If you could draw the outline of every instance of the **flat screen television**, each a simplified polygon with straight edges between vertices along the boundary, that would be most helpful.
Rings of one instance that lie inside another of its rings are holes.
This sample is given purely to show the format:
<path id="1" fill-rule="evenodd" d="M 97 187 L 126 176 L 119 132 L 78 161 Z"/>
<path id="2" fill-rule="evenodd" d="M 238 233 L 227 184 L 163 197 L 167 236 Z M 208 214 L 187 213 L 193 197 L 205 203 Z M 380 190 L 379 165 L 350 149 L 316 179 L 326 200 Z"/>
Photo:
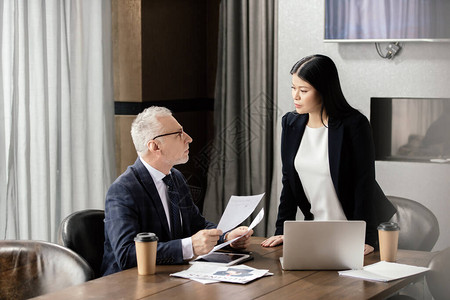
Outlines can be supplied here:
<path id="1" fill-rule="evenodd" d="M 446 98 L 384 98 L 372 97 L 371 102 L 370 121 L 373 133 L 373 137 L 375 146 L 375 160 L 400 161 L 429 162 L 441 162 L 450 163 L 450 99 Z"/>
<path id="2" fill-rule="evenodd" d="M 325 24 L 324 41 L 329 42 L 382 42 L 389 41 L 393 42 L 426 41 L 450 42 L 450 0 L 325 0 Z"/>

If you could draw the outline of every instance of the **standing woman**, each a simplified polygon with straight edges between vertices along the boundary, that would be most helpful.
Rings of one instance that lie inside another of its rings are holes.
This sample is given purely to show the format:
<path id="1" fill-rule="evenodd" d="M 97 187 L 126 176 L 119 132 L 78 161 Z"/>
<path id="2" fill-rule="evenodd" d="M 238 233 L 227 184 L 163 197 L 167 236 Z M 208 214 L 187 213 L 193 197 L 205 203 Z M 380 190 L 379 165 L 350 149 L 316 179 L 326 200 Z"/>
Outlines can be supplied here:
<path id="1" fill-rule="evenodd" d="M 282 159 L 282 186 L 275 235 L 260 243 L 265 247 L 277 246 L 283 242 L 283 221 L 296 219 L 297 206 L 302 212 L 306 220 L 366 220 L 366 237 L 365 254 L 372 252 L 378 243 L 376 226 L 381 222 L 388 221 L 396 210 L 383 193 L 375 180 L 374 148 L 370 125 L 366 117 L 348 104 L 342 92 L 336 66 L 329 57 L 322 55 L 312 55 L 299 60 L 291 69 L 292 81 L 292 95 L 296 111 L 287 113 L 282 119 L 281 155 Z"/>

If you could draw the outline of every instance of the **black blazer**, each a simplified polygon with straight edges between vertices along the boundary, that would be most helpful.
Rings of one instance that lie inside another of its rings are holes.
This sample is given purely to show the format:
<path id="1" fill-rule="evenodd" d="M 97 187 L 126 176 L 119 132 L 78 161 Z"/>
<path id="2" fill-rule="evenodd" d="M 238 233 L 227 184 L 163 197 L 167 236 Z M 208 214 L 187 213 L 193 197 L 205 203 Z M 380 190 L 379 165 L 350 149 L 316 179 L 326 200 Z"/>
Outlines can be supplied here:
<path id="1" fill-rule="evenodd" d="M 158 237 L 156 264 L 178 264 L 183 263 L 181 239 L 172 240 L 167 220 L 162 203 L 154 183 L 150 174 L 138 157 L 135 163 L 116 179 L 109 189 L 106 197 L 105 208 L 105 235 L 104 252 L 101 271 L 103 276 L 137 266 L 134 238 L 139 232 L 154 232 Z M 197 207 L 193 202 L 189 189 L 183 176 L 178 170 L 172 168 L 171 172 L 174 183 L 181 197 L 179 205 L 182 217 L 183 229 L 183 237 L 189 237 L 203 229 L 216 228 L 215 224 L 207 221 L 200 213 Z"/>
<path id="2" fill-rule="evenodd" d="M 377 248 L 377 234 L 376 227 L 381 222 L 388 221 L 396 211 L 394 207 L 388 200 L 375 180 L 374 147 L 370 124 L 366 117 L 357 111 L 342 120 L 329 120 L 328 138 L 330 173 L 339 201 L 348 220 L 366 220 L 366 243 Z M 294 166 L 294 159 L 297 152 L 308 120 L 308 114 L 300 114 L 293 112 L 288 112 L 282 119 L 281 158 L 282 156 L 282 188 L 275 235 L 283 234 L 283 225 L 285 220 L 295 220 L 298 206 L 307 220 L 313 220 L 314 216 L 310 213 L 311 206 L 305 195 L 302 184 Z"/>

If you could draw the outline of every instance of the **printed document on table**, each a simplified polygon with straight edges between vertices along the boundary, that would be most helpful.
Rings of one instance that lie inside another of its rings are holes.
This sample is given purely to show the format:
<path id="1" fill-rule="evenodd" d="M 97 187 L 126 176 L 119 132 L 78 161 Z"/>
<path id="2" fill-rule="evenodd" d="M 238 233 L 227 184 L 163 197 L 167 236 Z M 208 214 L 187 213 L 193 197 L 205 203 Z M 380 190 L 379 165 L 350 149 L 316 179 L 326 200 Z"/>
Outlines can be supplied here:
<path id="1" fill-rule="evenodd" d="M 261 200 L 265 193 L 257 195 L 249 196 L 231 196 L 231 197 L 217 227 L 219 229 L 224 233 L 228 231 L 233 229 L 247 219 L 250 215 L 255 209 Z"/>
<path id="2" fill-rule="evenodd" d="M 245 233 L 233 239 L 223 243 L 215 246 L 210 252 L 204 255 L 199 256 L 195 259 L 197 260 L 199 259 L 207 256 L 215 251 L 216 251 L 232 243 L 240 238 L 246 234 L 251 230 L 263 219 L 264 215 L 264 208 L 262 208 L 256 217 L 250 225 Z"/>
<path id="3" fill-rule="evenodd" d="M 429 268 L 388 262 L 384 261 L 383 261 L 366 266 L 361 270 L 357 270 L 339 271 L 339 275 L 359 278 L 367 280 L 387 282 L 406 277 L 414 275 L 425 272 L 429 270 Z"/>
<path id="4" fill-rule="evenodd" d="M 204 263 L 191 266 L 191 268 L 175 273 L 169 275 L 199 281 L 205 284 L 219 281 L 244 284 L 264 276 L 274 275 L 267 270 L 257 269 L 244 265 L 224 267 L 213 264 Z"/>

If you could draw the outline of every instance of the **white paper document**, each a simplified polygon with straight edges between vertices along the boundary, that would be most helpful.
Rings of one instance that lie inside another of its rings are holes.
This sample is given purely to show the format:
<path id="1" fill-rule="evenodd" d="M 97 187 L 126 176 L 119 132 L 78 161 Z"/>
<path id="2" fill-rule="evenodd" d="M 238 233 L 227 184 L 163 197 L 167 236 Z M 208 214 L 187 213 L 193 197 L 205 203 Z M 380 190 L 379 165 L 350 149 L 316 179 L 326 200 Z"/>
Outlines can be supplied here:
<path id="1" fill-rule="evenodd" d="M 347 276 L 359 278 L 366 280 L 387 282 L 406 277 L 414 275 L 425 272 L 430 269 L 425 267 L 420 267 L 402 264 L 380 261 L 380 262 L 370 265 L 364 267 L 360 270 L 338 271 L 339 275 L 343 276 Z"/>
<path id="2" fill-rule="evenodd" d="M 221 229 L 223 233 L 233 229 L 247 219 L 250 215 L 255 209 L 264 195 L 264 193 L 259 195 L 247 196 L 231 196 L 231 197 L 216 229 Z"/>
<path id="3" fill-rule="evenodd" d="M 224 267 L 213 264 L 203 263 L 205 264 L 194 264 L 188 269 L 169 275 L 172 276 L 180 277 L 198 281 L 204 284 L 212 283 L 220 281 L 224 282 L 239 283 L 243 284 L 264 276 L 274 275 L 267 270 L 257 269 L 244 265 Z"/>
<path id="4" fill-rule="evenodd" d="M 246 234 L 251 230 L 263 219 L 264 215 L 264 208 L 262 208 L 256 217 L 250 225 L 247 231 L 241 235 L 233 239 L 223 243 L 215 246 L 210 252 L 204 255 L 199 256 L 195 259 L 199 259 L 205 257 L 218 250 L 232 243 L 240 238 Z"/>

